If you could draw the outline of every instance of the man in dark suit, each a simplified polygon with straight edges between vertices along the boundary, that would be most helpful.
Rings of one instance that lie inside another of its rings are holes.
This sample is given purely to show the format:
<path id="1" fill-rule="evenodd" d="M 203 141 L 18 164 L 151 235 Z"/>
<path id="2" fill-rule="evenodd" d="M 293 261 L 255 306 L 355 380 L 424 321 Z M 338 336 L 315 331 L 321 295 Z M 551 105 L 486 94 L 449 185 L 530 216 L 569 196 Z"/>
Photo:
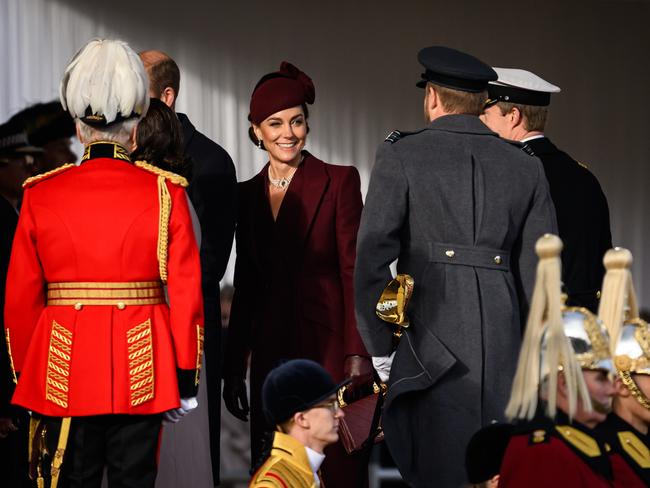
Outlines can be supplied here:
<path id="1" fill-rule="evenodd" d="M 494 68 L 499 76 L 498 80 L 487 85 L 489 97 L 483 117 L 484 122 L 503 138 L 520 142 L 524 151 L 542 161 L 557 215 L 559 235 L 564 243 L 562 258 L 563 270 L 563 281 L 568 297 L 567 304 L 571 306 L 584 306 L 593 312 L 597 312 L 599 292 L 604 273 L 602 262 L 604 253 L 612 247 L 608 206 L 606 198 L 597 179 L 586 167 L 555 146 L 544 134 L 551 94 L 559 92 L 560 88 L 549 83 L 531 72 L 518 69 Z"/>
<path id="2" fill-rule="evenodd" d="M 536 261 L 533 249 L 536 238 L 555 229 L 555 215 L 541 163 L 501 140 L 478 119 L 485 100 L 488 80 L 496 79 L 496 72 L 476 58 L 449 48 L 436 46 L 422 49 L 417 57 L 426 70 L 419 84 L 425 90 L 424 107 L 428 125 L 413 134 L 393 132 L 378 149 L 359 230 L 355 274 L 355 302 L 359 332 L 381 376 L 390 373 L 382 420 L 387 444 L 404 479 L 414 487 L 457 487 L 466 482 L 463 466 L 465 446 L 474 432 L 494 419 L 502 419 L 521 338 L 520 310 L 526 310 L 532 287 Z M 411 274 L 416 285 L 409 305 L 410 324 L 393 355 L 391 329 L 375 315 L 376 302 L 391 278 L 390 265 L 397 258 L 397 272 Z"/>
<path id="3" fill-rule="evenodd" d="M 177 113 L 183 129 L 185 154 L 192 158 L 192 174 L 188 194 L 198 216 L 201 229 L 201 248 L 200 252 L 205 313 L 205 359 L 208 394 L 211 454 L 214 482 L 219 483 L 219 449 L 221 374 L 221 336 L 219 282 L 224 275 L 230 254 L 234 235 L 236 212 L 236 181 L 235 168 L 231 158 L 223 148 L 196 129 L 185 114 Z M 173 59 L 159 51 L 146 51 L 139 53 L 150 79 L 150 97 L 162 99 L 173 110 L 179 91 L 180 71 Z"/>

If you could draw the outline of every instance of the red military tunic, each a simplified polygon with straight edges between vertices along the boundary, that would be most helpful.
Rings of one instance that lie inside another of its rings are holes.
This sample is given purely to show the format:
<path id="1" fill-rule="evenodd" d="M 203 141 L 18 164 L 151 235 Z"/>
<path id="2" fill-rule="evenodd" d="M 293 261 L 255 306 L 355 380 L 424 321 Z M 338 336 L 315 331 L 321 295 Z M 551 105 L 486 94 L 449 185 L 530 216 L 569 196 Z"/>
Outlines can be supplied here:
<path id="1" fill-rule="evenodd" d="M 179 387 L 182 396 L 194 396 L 197 388 L 203 337 L 203 313 L 199 257 L 181 178 L 169 173 L 162 175 L 134 166 L 123 147 L 101 143 L 89 146 L 80 166 L 58 171 L 27 183 L 8 273 L 5 312 L 5 327 L 15 370 L 20 375 L 12 403 L 45 415 L 62 417 L 107 414 L 151 414 L 179 407 Z M 166 263 L 169 307 L 162 291 L 161 276 Z M 171 204 L 168 215 L 161 211 L 164 201 Z M 160 249 L 168 255 L 159 266 Z"/>
<path id="2" fill-rule="evenodd" d="M 518 487 L 535 488 L 588 488 L 611 487 L 611 471 L 604 444 L 593 436 L 593 431 L 577 423 L 563 423 L 554 424 L 545 419 L 540 421 L 536 420 L 519 426 L 511 439 L 502 461 L 499 484 L 500 488 Z"/>

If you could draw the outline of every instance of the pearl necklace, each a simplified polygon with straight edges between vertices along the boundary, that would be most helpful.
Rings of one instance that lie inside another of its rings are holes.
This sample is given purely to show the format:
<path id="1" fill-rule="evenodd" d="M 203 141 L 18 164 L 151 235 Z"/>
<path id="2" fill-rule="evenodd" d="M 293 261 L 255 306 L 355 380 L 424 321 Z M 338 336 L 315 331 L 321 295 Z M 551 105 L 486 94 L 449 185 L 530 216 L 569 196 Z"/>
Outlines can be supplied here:
<path id="1" fill-rule="evenodd" d="M 268 168 L 267 174 L 270 184 L 275 187 L 283 191 L 286 191 L 298 167 L 293 168 L 293 171 L 289 175 L 279 178 L 272 178 L 270 173 L 271 167 Z"/>

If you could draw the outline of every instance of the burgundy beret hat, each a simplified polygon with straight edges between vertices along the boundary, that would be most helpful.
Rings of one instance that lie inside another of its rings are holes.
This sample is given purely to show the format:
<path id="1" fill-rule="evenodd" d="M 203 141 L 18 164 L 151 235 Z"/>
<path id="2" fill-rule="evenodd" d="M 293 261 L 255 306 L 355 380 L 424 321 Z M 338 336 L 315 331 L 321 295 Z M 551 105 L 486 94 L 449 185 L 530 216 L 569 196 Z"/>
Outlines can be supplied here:
<path id="1" fill-rule="evenodd" d="M 251 96 L 249 120 L 255 124 L 259 124 L 268 117 L 276 112 L 304 104 L 313 104 L 315 97 L 315 88 L 313 82 L 306 74 L 290 63 L 283 61 L 279 71 L 270 73 L 262 77 L 255 87 Z"/>

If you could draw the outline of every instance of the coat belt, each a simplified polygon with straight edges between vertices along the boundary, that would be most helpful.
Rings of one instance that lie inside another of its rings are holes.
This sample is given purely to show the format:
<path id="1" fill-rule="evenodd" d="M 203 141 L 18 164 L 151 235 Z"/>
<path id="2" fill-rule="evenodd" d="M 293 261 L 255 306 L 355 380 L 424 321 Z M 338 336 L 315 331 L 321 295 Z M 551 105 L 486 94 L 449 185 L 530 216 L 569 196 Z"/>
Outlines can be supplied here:
<path id="1" fill-rule="evenodd" d="M 468 266 L 506 271 L 510 271 L 510 252 L 506 250 L 471 246 L 433 242 L 430 245 L 430 252 L 429 261 L 437 263 Z"/>
<path id="2" fill-rule="evenodd" d="M 165 295 L 161 281 L 148 281 L 146 282 L 63 282 L 49 283 L 47 287 L 47 306 L 54 306 L 74 305 L 78 311 L 85 305 L 115 305 L 122 310 L 127 305 L 148 305 L 165 303 Z"/>

